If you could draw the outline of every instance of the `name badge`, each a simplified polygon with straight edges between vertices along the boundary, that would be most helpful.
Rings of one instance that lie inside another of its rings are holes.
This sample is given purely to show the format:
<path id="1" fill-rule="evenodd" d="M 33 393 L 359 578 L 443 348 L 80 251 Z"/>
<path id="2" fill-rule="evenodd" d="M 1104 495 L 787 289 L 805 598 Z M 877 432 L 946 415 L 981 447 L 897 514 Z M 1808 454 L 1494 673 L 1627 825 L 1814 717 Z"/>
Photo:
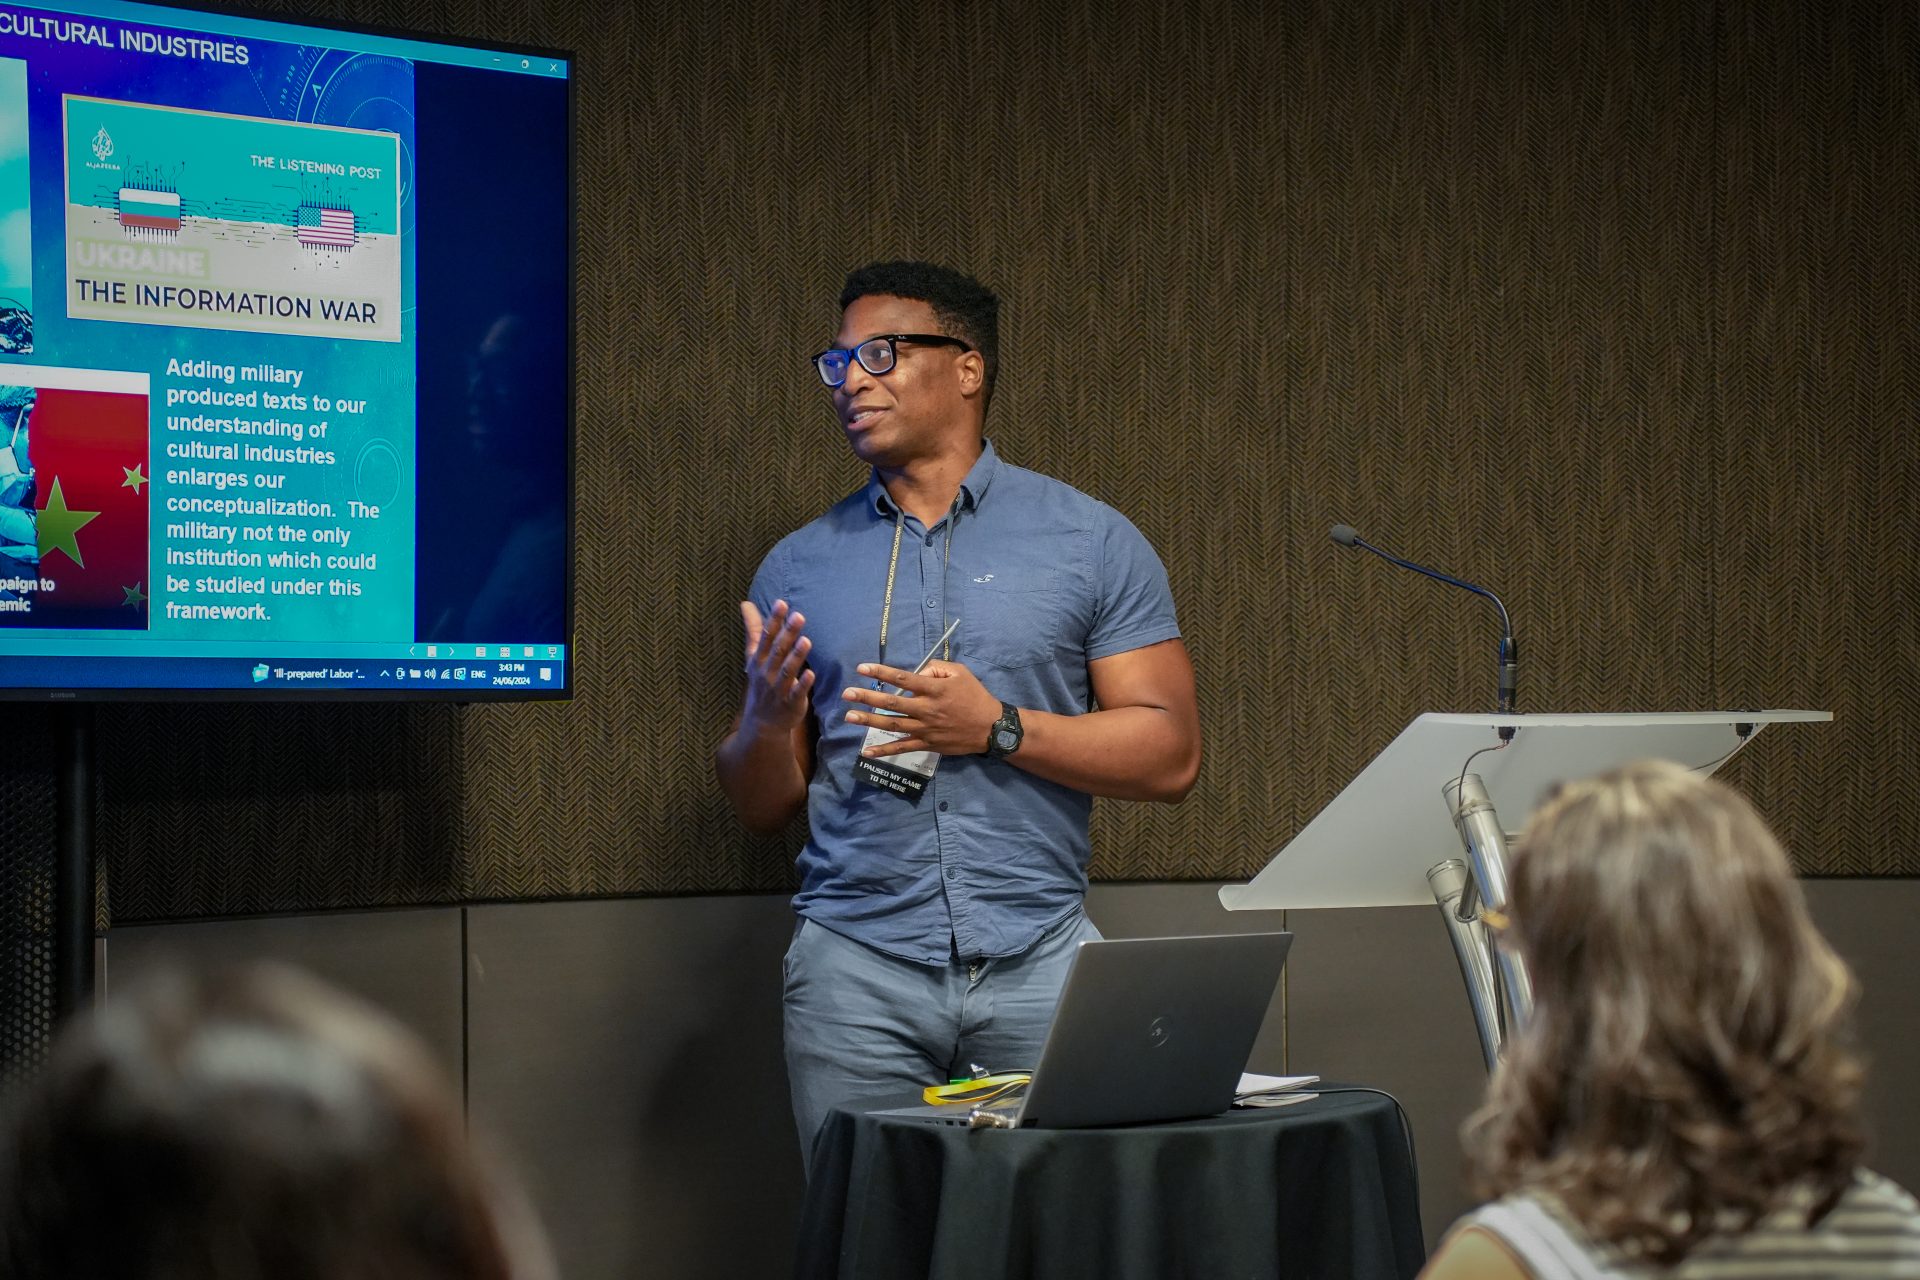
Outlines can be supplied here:
<path id="1" fill-rule="evenodd" d="M 917 805 L 924 795 L 938 767 L 939 754 L 932 751 L 918 751 L 877 759 L 862 754 L 855 762 L 854 777 L 857 783 L 876 787 L 900 796 Z M 908 736 L 905 732 L 869 727 L 862 744 L 862 750 L 898 741 Z M 901 714 L 869 707 L 862 710 L 872 715 L 897 715 Z"/>

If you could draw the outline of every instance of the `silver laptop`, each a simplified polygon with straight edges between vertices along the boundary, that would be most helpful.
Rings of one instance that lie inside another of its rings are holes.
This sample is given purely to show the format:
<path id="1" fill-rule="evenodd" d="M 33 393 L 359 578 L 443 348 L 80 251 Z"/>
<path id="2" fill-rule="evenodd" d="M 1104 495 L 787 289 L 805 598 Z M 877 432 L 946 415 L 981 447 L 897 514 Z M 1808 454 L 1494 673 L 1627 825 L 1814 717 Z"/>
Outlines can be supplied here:
<path id="1" fill-rule="evenodd" d="M 1290 932 L 1094 941 L 1080 943 L 1029 1085 L 1019 1095 L 975 1108 L 964 1103 L 890 1109 L 880 1113 L 964 1126 L 1080 1128 L 1210 1116 L 1227 1111 L 1271 1001 L 1292 940 Z M 1026 1065 L 988 1063 L 996 1072 Z"/>

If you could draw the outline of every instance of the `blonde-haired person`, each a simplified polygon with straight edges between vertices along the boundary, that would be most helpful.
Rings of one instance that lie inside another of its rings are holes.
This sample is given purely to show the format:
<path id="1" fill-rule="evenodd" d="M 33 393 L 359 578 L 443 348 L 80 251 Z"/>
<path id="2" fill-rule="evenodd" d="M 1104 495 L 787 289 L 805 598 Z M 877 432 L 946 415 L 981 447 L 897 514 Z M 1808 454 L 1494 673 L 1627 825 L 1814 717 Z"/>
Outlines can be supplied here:
<path id="1" fill-rule="evenodd" d="M 1920 1277 L 1920 1207 L 1907 1192 L 1861 1166 L 1860 1065 L 1845 1043 L 1854 979 L 1813 925 L 1783 849 L 1751 806 L 1732 790 L 1673 764 L 1645 761 L 1561 789 L 1545 804 L 1513 857 L 1509 922 L 1499 938 L 1530 963 L 1536 1003 L 1532 1020 L 1512 1041 L 1463 1137 L 1477 1191 L 1493 1201 L 1459 1222 L 1422 1274 L 1425 1280 L 1617 1277 Z"/>
<path id="2" fill-rule="evenodd" d="M 529 1209 L 499 1169 L 472 1148 L 458 1097 L 417 1039 L 384 1015 L 288 968 L 260 966 L 208 976 L 170 972 L 78 1021 L 61 1034 L 46 1070 L 16 1098 L 0 1151 L 0 1275 L 134 1280 L 551 1280 L 553 1264 Z"/>

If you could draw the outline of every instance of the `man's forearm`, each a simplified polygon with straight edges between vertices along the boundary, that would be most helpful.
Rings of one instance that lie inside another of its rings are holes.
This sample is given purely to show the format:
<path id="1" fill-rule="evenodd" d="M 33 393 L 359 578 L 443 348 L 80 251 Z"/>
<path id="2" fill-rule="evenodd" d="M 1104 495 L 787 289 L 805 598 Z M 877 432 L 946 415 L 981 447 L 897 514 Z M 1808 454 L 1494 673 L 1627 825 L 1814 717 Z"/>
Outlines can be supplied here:
<path id="1" fill-rule="evenodd" d="M 1183 724 L 1174 712 L 1159 707 L 1125 706 L 1072 716 L 1021 709 L 1022 746 L 1005 761 L 1032 774 L 1097 796 L 1170 802 L 1184 798 L 1197 778 L 1200 761 L 1200 737 L 1197 724 Z"/>
<path id="2" fill-rule="evenodd" d="M 720 783 L 742 825 L 759 834 L 773 834 L 787 825 L 805 805 L 807 781 L 798 759 L 792 734 L 754 734 L 738 724 L 716 751 L 715 764 Z"/>

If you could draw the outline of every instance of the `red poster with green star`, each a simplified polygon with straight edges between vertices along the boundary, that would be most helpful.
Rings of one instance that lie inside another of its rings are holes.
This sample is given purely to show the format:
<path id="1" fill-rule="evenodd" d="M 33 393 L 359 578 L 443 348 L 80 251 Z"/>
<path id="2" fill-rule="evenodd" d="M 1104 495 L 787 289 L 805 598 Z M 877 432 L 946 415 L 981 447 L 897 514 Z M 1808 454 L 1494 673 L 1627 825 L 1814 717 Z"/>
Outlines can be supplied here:
<path id="1" fill-rule="evenodd" d="M 110 391 L 42 388 L 34 390 L 26 424 L 32 465 L 39 584 L 25 613 L 0 612 L 0 623 L 45 628 L 146 629 L 148 625 L 148 400 L 145 395 Z"/>

